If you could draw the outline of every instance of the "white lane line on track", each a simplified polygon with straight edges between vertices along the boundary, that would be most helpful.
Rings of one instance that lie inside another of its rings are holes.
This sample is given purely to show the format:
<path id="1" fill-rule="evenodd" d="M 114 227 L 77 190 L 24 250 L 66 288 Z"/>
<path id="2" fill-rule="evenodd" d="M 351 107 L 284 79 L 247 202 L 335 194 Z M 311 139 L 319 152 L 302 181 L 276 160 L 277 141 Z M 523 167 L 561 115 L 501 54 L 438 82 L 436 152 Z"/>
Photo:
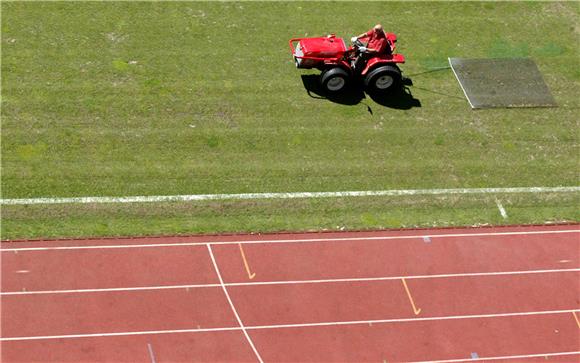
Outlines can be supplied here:
<path id="1" fill-rule="evenodd" d="M 40 251 L 69 250 L 102 249 L 146 248 L 179 247 L 193 246 L 218 245 L 249 244 L 303 243 L 328 242 L 372 241 L 389 240 L 422 239 L 428 235 L 430 239 L 441 238 L 458 238 L 479 237 L 531 235 L 554 234 L 580 233 L 580 229 L 573 229 L 571 230 L 553 230 L 531 231 L 497 232 L 475 233 L 434 234 L 387 236 L 359 237 L 343 237 L 323 238 L 301 239 L 261 240 L 212 241 L 188 242 L 181 243 L 118 245 L 103 245 L 81 246 L 41 247 L 13 248 L 1 248 L 0 252 L 17 252 Z M 4 242 L 7 244 L 17 244 L 21 242 Z"/>
<path id="2" fill-rule="evenodd" d="M 284 199 L 317 198 L 356 197 L 381 196 L 436 195 L 481 194 L 527 193 L 580 192 L 580 186 L 569 186 L 567 187 L 522 187 L 500 188 L 475 188 L 441 189 L 389 190 L 369 191 L 316 192 L 261 193 L 219 194 L 178 195 L 166 196 L 138 196 L 116 197 L 83 197 L 61 198 L 37 198 L 15 199 L 0 199 L 0 205 L 22 205 L 45 204 L 79 204 L 102 203 L 140 203 L 163 202 L 204 201 L 211 200 Z"/>
<path id="3" fill-rule="evenodd" d="M 159 290 L 205 288 L 212 288 L 221 287 L 221 284 L 194 284 L 190 285 L 166 285 L 152 286 L 132 287 L 110 288 L 79 289 L 61 290 L 43 290 L 33 291 L 35 290 L 20 291 L 0 292 L 0 296 L 29 295 L 56 294 L 81 293 L 111 292 L 121 292 L 142 291 Z"/>
<path id="4" fill-rule="evenodd" d="M 579 355 L 580 351 L 572 351 L 570 352 L 541 353 L 524 355 L 502 356 L 489 357 L 467 358 L 456 359 L 442 360 L 421 361 L 409 362 L 412 363 L 444 363 L 467 362 L 487 361 L 496 360 L 500 360 L 519 359 L 532 358 L 555 357 L 560 356 L 575 355 Z"/>
<path id="5" fill-rule="evenodd" d="M 373 320 L 340 321 L 336 322 L 305 323 L 272 325 L 225 327 L 221 328 L 212 328 L 190 329 L 149 331 L 142 331 L 103 333 L 60 335 L 46 336 L 1 337 L 0 341 L 19 341 L 36 340 L 59 339 L 88 338 L 118 336 L 148 335 L 157 334 L 197 333 L 202 332 L 238 331 L 257 330 L 280 329 L 298 328 L 357 325 L 418 322 L 427 321 L 439 321 L 469 319 L 499 318 L 506 317 L 515 317 L 541 315 L 568 314 L 574 312 L 580 312 L 580 309 L 571 309 L 569 310 L 561 310 L 539 311 L 492 314 L 449 316 L 413 318 L 400 318 Z"/>
<path id="6" fill-rule="evenodd" d="M 558 273 L 580 272 L 580 268 L 570 268 L 568 269 L 532 270 L 493 272 L 465 273 L 425 275 L 397 276 L 376 277 L 362 278 L 347 278 L 325 279 L 303 280 L 242 282 L 234 283 L 224 283 L 223 286 L 227 287 L 250 286 L 273 285 L 315 284 L 320 283 L 336 283 L 367 282 L 397 280 L 403 279 L 407 280 L 445 278 L 468 277 L 503 276 L 533 274 Z M 0 292 L 0 296 L 29 295 L 52 294 L 81 293 L 106 292 L 123 292 L 151 290 L 185 289 L 194 288 L 212 288 L 221 287 L 223 284 L 196 284 L 192 285 L 168 285 L 139 287 L 117 288 L 83 289 L 65 290 L 49 290 Z"/>
<path id="7" fill-rule="evenodd" d="M 147 343 L 150 358 L 151 362 L 152 363 L 156 363 L 156 361 L 152 346 L 149 342 L 148 345 Z"/>
<path id="8" fill-rule="evenodd" d="M 237 311 L 229 294 L 225 285 L 218 266 L 212 250 L 210 245 L 208 243 L 207 247 L 214 267 L 222 288 L 224 292 L 232 310 L 237 320 L 240 327 L 257 358 L 260 363 L 263 363 L 263 361 L 248 333 Z"/>

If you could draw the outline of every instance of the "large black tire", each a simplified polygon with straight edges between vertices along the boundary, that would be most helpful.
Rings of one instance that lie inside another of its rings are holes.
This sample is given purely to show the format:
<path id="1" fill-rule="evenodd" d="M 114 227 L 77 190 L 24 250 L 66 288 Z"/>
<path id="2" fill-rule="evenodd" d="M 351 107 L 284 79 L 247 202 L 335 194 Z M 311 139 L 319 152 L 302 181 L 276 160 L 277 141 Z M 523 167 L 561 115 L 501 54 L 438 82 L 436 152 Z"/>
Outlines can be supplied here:
<path id="1" fill-rule="evenodd" d="M 321 84 L 323 88 L 326 92 L 333 93 L 337 93 L 345 89 L 349 82 L 349 75 L 347 71 L 342 68 L 338 67 L 334 67 L 326 70 L 322 73 L 320 78 Z"/>
<path id="2" fill-rule="evenodd" d="M 398 67 L 391 65 L 385 65 L 374 69 L 365 76 L 364 81 L 365 86 L 368 92 L 386 92 L 394 90 L 401 86 L 402 77 L 401 72 Z"/>

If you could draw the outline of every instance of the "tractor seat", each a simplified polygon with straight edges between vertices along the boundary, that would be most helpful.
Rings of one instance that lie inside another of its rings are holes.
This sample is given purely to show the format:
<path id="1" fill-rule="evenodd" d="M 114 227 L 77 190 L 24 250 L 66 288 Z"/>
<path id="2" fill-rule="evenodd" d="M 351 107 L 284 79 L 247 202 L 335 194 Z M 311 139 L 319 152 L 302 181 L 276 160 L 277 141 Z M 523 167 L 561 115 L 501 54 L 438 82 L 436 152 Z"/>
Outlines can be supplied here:
<path id="1" fill-rule="evenodd" d="M 389 55 L 391 55 L 392 54 L 394 49 L 393 45 L 389 39 L 387 39 L 387 46 L 385 48 L 384 54 Z"/>

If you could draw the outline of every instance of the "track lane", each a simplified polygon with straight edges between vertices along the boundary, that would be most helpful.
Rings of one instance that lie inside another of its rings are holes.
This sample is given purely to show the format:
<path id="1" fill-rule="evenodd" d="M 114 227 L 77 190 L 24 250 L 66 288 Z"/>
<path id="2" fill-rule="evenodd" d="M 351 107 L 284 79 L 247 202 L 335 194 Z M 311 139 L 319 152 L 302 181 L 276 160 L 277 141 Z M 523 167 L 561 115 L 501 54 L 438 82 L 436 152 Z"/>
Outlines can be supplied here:
<path id="1" fill-rule="evenodd" d="M 580 234 L 560 234 L 556 235 L 538 235 L 451 237 L 431 238 L 430 243 L 421 238 L 398 240 L 372 240 L 363 242 L 357 241 L 325 242 L 312 242 L 304 244 L 258 244 L 244 245 L 244 251 L 249 266 L 256 275 L 252 281 L 275 281 L 344 278 L 447 274 L 473 272 L 493 272 L 527 270 L 563 269 L 580 267 Z M 248 276 L 238 245 L 218 245 L 213 247 L 217 259 L 222 269 L 222 274 L 226 283 L 248 281 Z"/>
<path id="2" fill-rule="evenodd" d="M 118 249 L 84 250 L 38 251 L 26 253 L 2 253 L 2 292 L 50 290 L 65 290 L 111 288 L 136 287 L 166 285 L 211 284 L 219 283 L 205 246 L 184 246 L 167 249 L 134 249 L 130 251 Z M 58 278 L 46 278 L 51 276 L 58 276 Z"/>
<path id="3" fill-rule="evenodd" d="M 403 362 L 454 359 L 465 359 L 469 361 L 473 352 L 477 353 L 479 357 L 487 357 L 536 354 L 541 353 L 579 351 L 578 337 L 578 328 L 568 314 L 557 314 L 553 315 L 492 318 L 474 320 L 426 321 L 366 325 L 334 326 L 271 330 L 263 331 L 251 331 L 252 337 L 261 350 L 264 361 L 281 362 L 385 362 Z"/>
<path id="4" fill-rule="evenodd" d="M 375 320 L 420 317 L 420 318 L 454 316 L 496 314 L 556 310 L 569 310 L 580 309 L 580 271 L 537 275 L 444 278 L 406 281 L 411 297 L 407 293 L 401 280 L 376 281 L 368 282 L 282 285 L 233 286 L 228 289 L 240 316 L 244 317 L 245 324 L 254 326 L 267 325 L 313 323 L 331 321 L 346 321 Z M 422 309 L 417 316 L 413 308 Z"/>
<path id="5" fill-rule="evenodd" d="M 446 237 L 457 233 L 453 230 L 441 237 L 433 238 L 427 243 L 423 238 L 383 240 L 344 240 L 344 235 L 334 242 L 330 239 L 323 242 L 268 244 L 250 244 L 243 247 L 249 264 L 256 273 L 255 281 L 278 281 L 341 278 L 364 278 L 473 272 L 478 273 L 518 270 L 541 270 L 577 268 L 580 264 L 580 233 L 519 235 L 507 236 L 488 235 L 484 233 L 463 233 L 464 237 Z M 64 290 L 205 284 L 218 283 L 204 245 L 179 245 L 169 248 L 100 249 L 25 251 L 6 251 L 5 245 L 13 246 L 21 243 L 3 243 L 2 292 L 52 290 Z M 212 246 L 220 263 L 225 282 L 247 282 L 247 272 L 237 244 Z M 120 247 L 126 243 L 144 243 L 140 238 L 120 241 Z M 286 238 L 286 235 L 260 236 L 261 239 Z M 55 276 L 59 279 L 44 279 L 43 276 Z M 402 236 L 416 231 L 405 231 Z M 174 237 L 169 243 L 180 240 Z M 535 232 L 547 230 L 536 228 Z M 160 239 L 149 239 L 154 243 Z M 237 236 L 227 236 L 226 240 Z M 383 236 L 383 232 L 374 234 Z M 354 238 L 354 234 L 346 233 Z"/>
<path id="6" fill-rule="evenodd" d="M 2 362 L 7 363 L 52 362 L 58 363 L 67 362 L 104 363 L 119 362 L 137 362 L 152 363 L 151 353 L 156 362 L 242 362 L 255 362 L 256 360 L 241 331 L 223 332 L 172 334 L 164 334 L 140 336 L 126 336 L 46 340 L 38 341 L 11 341 L 2 343 Z"/>
<path id="7" fill-rule="evenodd" d="M 157 291 L 105 292 L 90 294 L 68 294 L 48 295 L 2 296 L 2 333 L 3 337 L 68 335 L 136 331 L 163 330 L 223 327 L 236 327 L 237 323 L 220 286 L 211 288 Z"/>

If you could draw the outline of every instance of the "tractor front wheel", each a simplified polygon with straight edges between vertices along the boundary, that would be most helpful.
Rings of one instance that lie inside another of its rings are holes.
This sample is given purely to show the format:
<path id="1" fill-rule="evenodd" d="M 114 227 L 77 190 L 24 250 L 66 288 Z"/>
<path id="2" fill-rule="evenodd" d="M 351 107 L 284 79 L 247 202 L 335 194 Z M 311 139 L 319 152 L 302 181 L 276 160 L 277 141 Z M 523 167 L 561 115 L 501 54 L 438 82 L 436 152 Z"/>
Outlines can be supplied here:
<path id="1" fill-rule="evenodd" d="M 365 85 L 368 91 L 375 92 L 386 92 L 394 89 L 400 86 L 402 78 L 401 73 L 397 66 L 386 65 L 377 68 L 373 70 L 367 74 L 364 80 Z"/>
<path id="2" fill-rule="evenodd" d="M 320 78 L 321 84 L 324 90 L 331 93 L 336 93 L 341 91 L 347 86 L 349 78 L 347 71 L 339 67 L 335 67 L 326 70 L 322 73 Z"/>

